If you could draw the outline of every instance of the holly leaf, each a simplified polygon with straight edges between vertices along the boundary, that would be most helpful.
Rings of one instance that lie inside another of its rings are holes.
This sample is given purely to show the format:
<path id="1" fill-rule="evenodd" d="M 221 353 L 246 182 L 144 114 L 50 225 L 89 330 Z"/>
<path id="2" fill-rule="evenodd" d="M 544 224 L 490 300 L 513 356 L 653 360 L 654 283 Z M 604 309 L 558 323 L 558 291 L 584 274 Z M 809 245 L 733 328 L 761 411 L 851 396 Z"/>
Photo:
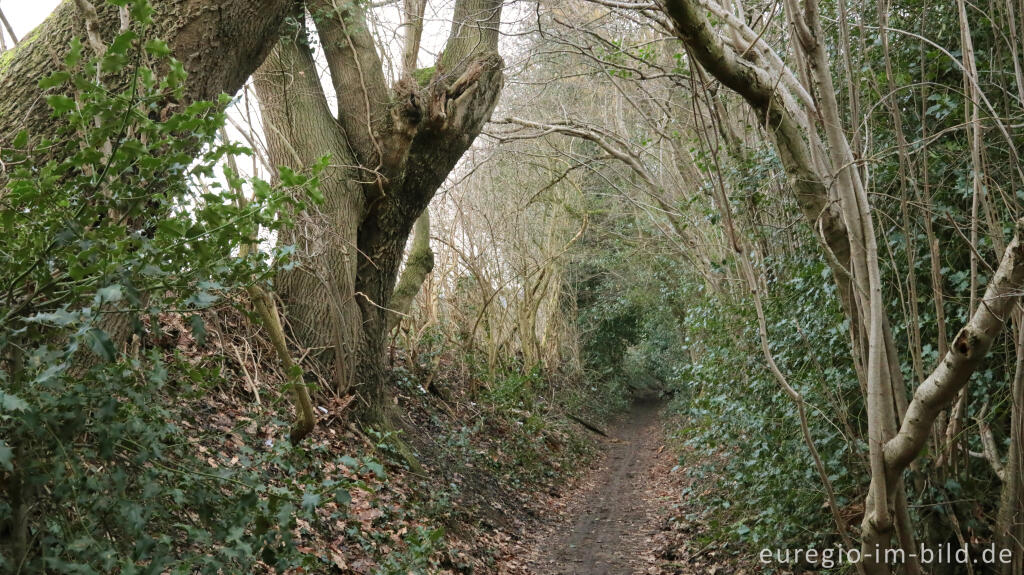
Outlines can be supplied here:
<path id="1" fill-rule="evenodd" d="M 13 451 L 7 444 L 0 440 L 0 467 L 9 472 L 13 471 Z"/>
<path id="2" fill-rule="evenodd" d="M 310 513 L 319 505 L 321 500 L 321 496 L 317 493 L 313 492 L 306 492 L 303 494 L 301 506 Z"/>
<path id="3" fill-rule="evenodd" d="M 29 404 L 15 395 L 0 391 L 0 407 L 4 411 L 24 411 L 29 408 Z"/>
<path id="4" fill-rule="evenodd" d="M 107 362 L 114 362 L 116 355 L 116 349 L 108 334 L 103 330 L 96 328 L 90 328 L 85 335 L 85 339 L 91 351 L 102 359 Z"/>
<path id="5" fill-rule="evenodd" d="M 58 116 L 64 115 L 69 112 L 75 109 L 75 103 L 73 99 L 67 96 L 59 94 L 46 96 L 46 103 L 54 110 L 54 114 Z"/>
<path id="6" fill-rule="evenodd" d="M 207 332 L 205 328 L 205 324 L 203 319 L 199 314 L 195 314 L 190 317 L 190 327 L 194 337 L 198 345 L 202 346 L 205 344 Z"/>

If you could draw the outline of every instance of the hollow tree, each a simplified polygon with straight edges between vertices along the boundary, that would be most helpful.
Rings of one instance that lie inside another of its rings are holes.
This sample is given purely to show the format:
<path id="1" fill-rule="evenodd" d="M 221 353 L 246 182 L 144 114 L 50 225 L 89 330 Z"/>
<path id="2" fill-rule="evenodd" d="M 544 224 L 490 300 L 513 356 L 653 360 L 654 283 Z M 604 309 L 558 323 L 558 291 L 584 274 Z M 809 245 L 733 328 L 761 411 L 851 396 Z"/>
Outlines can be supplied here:
<path id="1" fill-rule="evenodd" d="M 852 351 L 867 403 L 871 479 L 861 528 L 865 570 L 871 574 L 889 573 L 889 568 L 874 550 L 890 548 L 894 537 L 907 552 L 906 573 L 921 573 L 921 567 L 914 562 L 915 534 L 909 518 L 903 475 L 925 446 L 937 417 L 966 385 L 1016 306 L 1024 280 L 1024 249 L 1019 242 L 1023 226 L 1019 222 L 1015 239 L 1007 245 L 982 298 L 936 368 L 921 383 L 908 401 L 888 319 L 883 306 L 876 235 L 864 179 L 846 134 L 836 98 L 816 0 L 787 0 L 784 4 L 794 50 L 793 66 L 787 65 L 765 40 L 724 5 L 694 0 L 665 0 L 662 7 L 693 61 L 746 100 L 773 141 L 801 211 L 820 238 L 851 325 Z M 719 28 L 709 23 L 709 12 L 722 24 Z M 651 9 L 650 4 L 636 4 L 640 9 Z"/>
<path id="2" fill-rule="evenodd" d="M 386 422 L 384 347 L 396 277 L 412 226 L 489 117 L 501 92 L 503 63 L 497 52 L 501 0 L 458 0 L 455 5 L 450 36 L 434 67 L 416 70 L 425 1 L 406 0 L 406 37 L 401 78 L 389 87 L 361 2 L 346 0 L 308 0 L 304 11 L 293 14 L 288 28 L 254 78 L 270 157 L 274 165 L 301 168 L 327 154 L 331 158 L 321 181 L 322 202 L 298 215 L 295 224 L 279 241 L 294 246 L 298 266 L 279 275 L 277 288 L 287 308 L 286 316 L 297 342 L 310 351 L 311 364 L 343 391 L 351 389 L 360 397 L 360 418 L 367 423 Z M 318 74 L 311 44 L 311 22 L 322 49 L 337 102 L 337 113 L 332 113 Z"/>

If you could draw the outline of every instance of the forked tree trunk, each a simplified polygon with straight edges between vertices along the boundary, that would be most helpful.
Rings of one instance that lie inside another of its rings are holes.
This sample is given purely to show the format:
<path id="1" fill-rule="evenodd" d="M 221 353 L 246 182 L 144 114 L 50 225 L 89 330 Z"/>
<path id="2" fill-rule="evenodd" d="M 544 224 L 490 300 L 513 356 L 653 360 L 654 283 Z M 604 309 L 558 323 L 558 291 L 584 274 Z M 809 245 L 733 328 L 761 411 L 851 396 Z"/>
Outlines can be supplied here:
<path id="1" fill-rule="evenodd" d="M 342 361 L 351 355 L 359 335 L 360 311 L 353 298 L 356 264 L 356 229 L 365 204 L 358 179 L 367 177 L 357 171 L 344 134 L 329 111 L 303 27 L 292 26 L 282 32 L 282 37 L 253 78 L 260 104 L 269 157 L 275 165 L 301 170 L 313 164 L 324 156 L 330 156 L 330 166 L 322 173 L 319 190 L 323 200 L 319 205 L 306 198 L 308 209 L 294 216 L 294 225 L 280 234 L 279 244 L 293 246 L 296 266 L 278 273 L 275 287 L 286 304 L 285 316 L 292 334 L 301 345 L 312 368 L 331 382 L 340 394 L 354 385 L 354 371 L 351 362 Z M 344 345 L 340 354 L 334 351 Z"/>
<path id="2" fill-rule="evenodd" d="M 279 286 L 293 334 L 342 392 L 351 389 L 357 395 L 359 416 L 365 424 L 389 424 L 384 351 L 397 275 L 410 232 L 431 198 L 489 118 L 501 89 L 503 64 L 496 51 L 501 0 L 457 0 L 451 35 L 435 69 L 414 81 L 408 71 L 397 84 L 389 88 L 360 4 L 348 0 L 312 0 L 306 3 L 325 54 L 339 105 L 336 118 L 328 109 L 303 26 L 286 33 L 256 78 L 272 163 L 302 169 L 327 153 L 332 157 L 320 188 L 325 201 L 302 212 L 281 243 L 294 245 L 299 265 L 279 277 Z M 403 62 L 415 62 L 415 48 L 407 44 Z"/>

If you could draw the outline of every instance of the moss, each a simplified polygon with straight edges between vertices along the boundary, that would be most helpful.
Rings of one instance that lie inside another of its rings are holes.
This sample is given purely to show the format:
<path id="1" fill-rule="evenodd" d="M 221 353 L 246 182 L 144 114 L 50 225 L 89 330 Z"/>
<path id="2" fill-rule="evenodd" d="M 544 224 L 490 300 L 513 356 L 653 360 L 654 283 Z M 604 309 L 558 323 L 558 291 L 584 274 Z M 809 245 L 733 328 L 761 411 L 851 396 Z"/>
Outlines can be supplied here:
<path id="1" fill-rule="evenodd" d="M 436 68 L 432 66 L 430 67 L 417 69 L 412 72 L 413 78 L 420 87 L 424 87 L 428 85 L 433 78 L 436 72 Z"/>
<path id="2" fill-rule="evenodd" d="M 16 54 L 30 44 L 40 36 L 40 32 L 43 26 L 39 25 L 20 40 L 18 44 L 10 49 L 0 54 L 0 74 L 14 59 Z"/>
<path id="3" fill-rule="evenodd" d="M 2 72 L 13 59 L 14 50 L 11 50 L 0 53 L 0 72 Z"/>

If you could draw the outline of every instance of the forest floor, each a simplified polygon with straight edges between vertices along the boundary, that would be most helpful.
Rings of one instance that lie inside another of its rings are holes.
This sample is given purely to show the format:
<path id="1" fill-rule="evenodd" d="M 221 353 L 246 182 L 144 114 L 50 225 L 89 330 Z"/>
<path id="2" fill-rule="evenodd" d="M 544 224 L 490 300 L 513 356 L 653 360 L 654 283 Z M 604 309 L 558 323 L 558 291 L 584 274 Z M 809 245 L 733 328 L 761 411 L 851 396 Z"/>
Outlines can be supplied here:
<path id="1" fill-rule="evenodd" d="M 636 405 L 604 441 L 605 455 L 596 461 L 592 469 L 564 494 L 548 494 L 538 507 L 544 509 L 539 523 L 502 564 L 499 572 L 505 575 L 569 575 L 692 574 L 739 575 L 755 572 L 731 553 L 726 553 L 710 542 L 696 511 L 689 508 L 681 494 L 694 488 L 692 479 L 678 463 L 676 451 L 669 446 L 658 403 L 642 402 Z"/>
<path id="2" fill-rule="evenodd" d="M 233 385 L 214 388 L 198 401 L 185 401 L 175 417 L 199 459 L 225 472 L 246 466 L 253 453 L 261 454 L 263 476 L 319 489 L 329 481 L 341 487 L 342 496 L 314 500 L 313 514 L 297 522 L 293 537 L 303 565 L 284 572 L 359 575 L 383 573 L 510 575 L 740 575 L 760 572 L 741 558 L 753 555 L 721 532 L 722 521 L 700 498 L 717 494 L 723 487 L 715 461 L 709 461 L 676 437 L 683 419 L 661 403 L 640 401 L 617 418 L 587 404 L 575 404 L 571 411 L 540 393 L 529 403 L 513 393 L 523 385 L 519 378 L 486 383 L 471 379 L 461 364 L 443 357 L 427 365 L 398 355 L 392 380 L 398 416 L 394 433 L 363 432 L 350 421 L 352 397 L 317 397 L 317 426 L 298 452 L 273 450 L 286 435 L 291 415 L 284 393 L 286 379 L 276 363 L 263 361 L 274 353 L 258 332 L 246 332 L 247 319 L 234 311 L 206 317 L 210 340 L 200 345 L 180 316 L 164 317 L 157 342 L 168 353 L 184 353 L 190 362 L 233 375 Z M 413 449 L 423 470 L 413 472 L 391 437 L 400 437 Z M 610 437 L 602 438 L 578 423 L 582 417 L 604 428 Z M 273 565 L 260 563 L 252 573 L 280 573 Z M 248 334 L 231 341 L 222 334 Z"/>

